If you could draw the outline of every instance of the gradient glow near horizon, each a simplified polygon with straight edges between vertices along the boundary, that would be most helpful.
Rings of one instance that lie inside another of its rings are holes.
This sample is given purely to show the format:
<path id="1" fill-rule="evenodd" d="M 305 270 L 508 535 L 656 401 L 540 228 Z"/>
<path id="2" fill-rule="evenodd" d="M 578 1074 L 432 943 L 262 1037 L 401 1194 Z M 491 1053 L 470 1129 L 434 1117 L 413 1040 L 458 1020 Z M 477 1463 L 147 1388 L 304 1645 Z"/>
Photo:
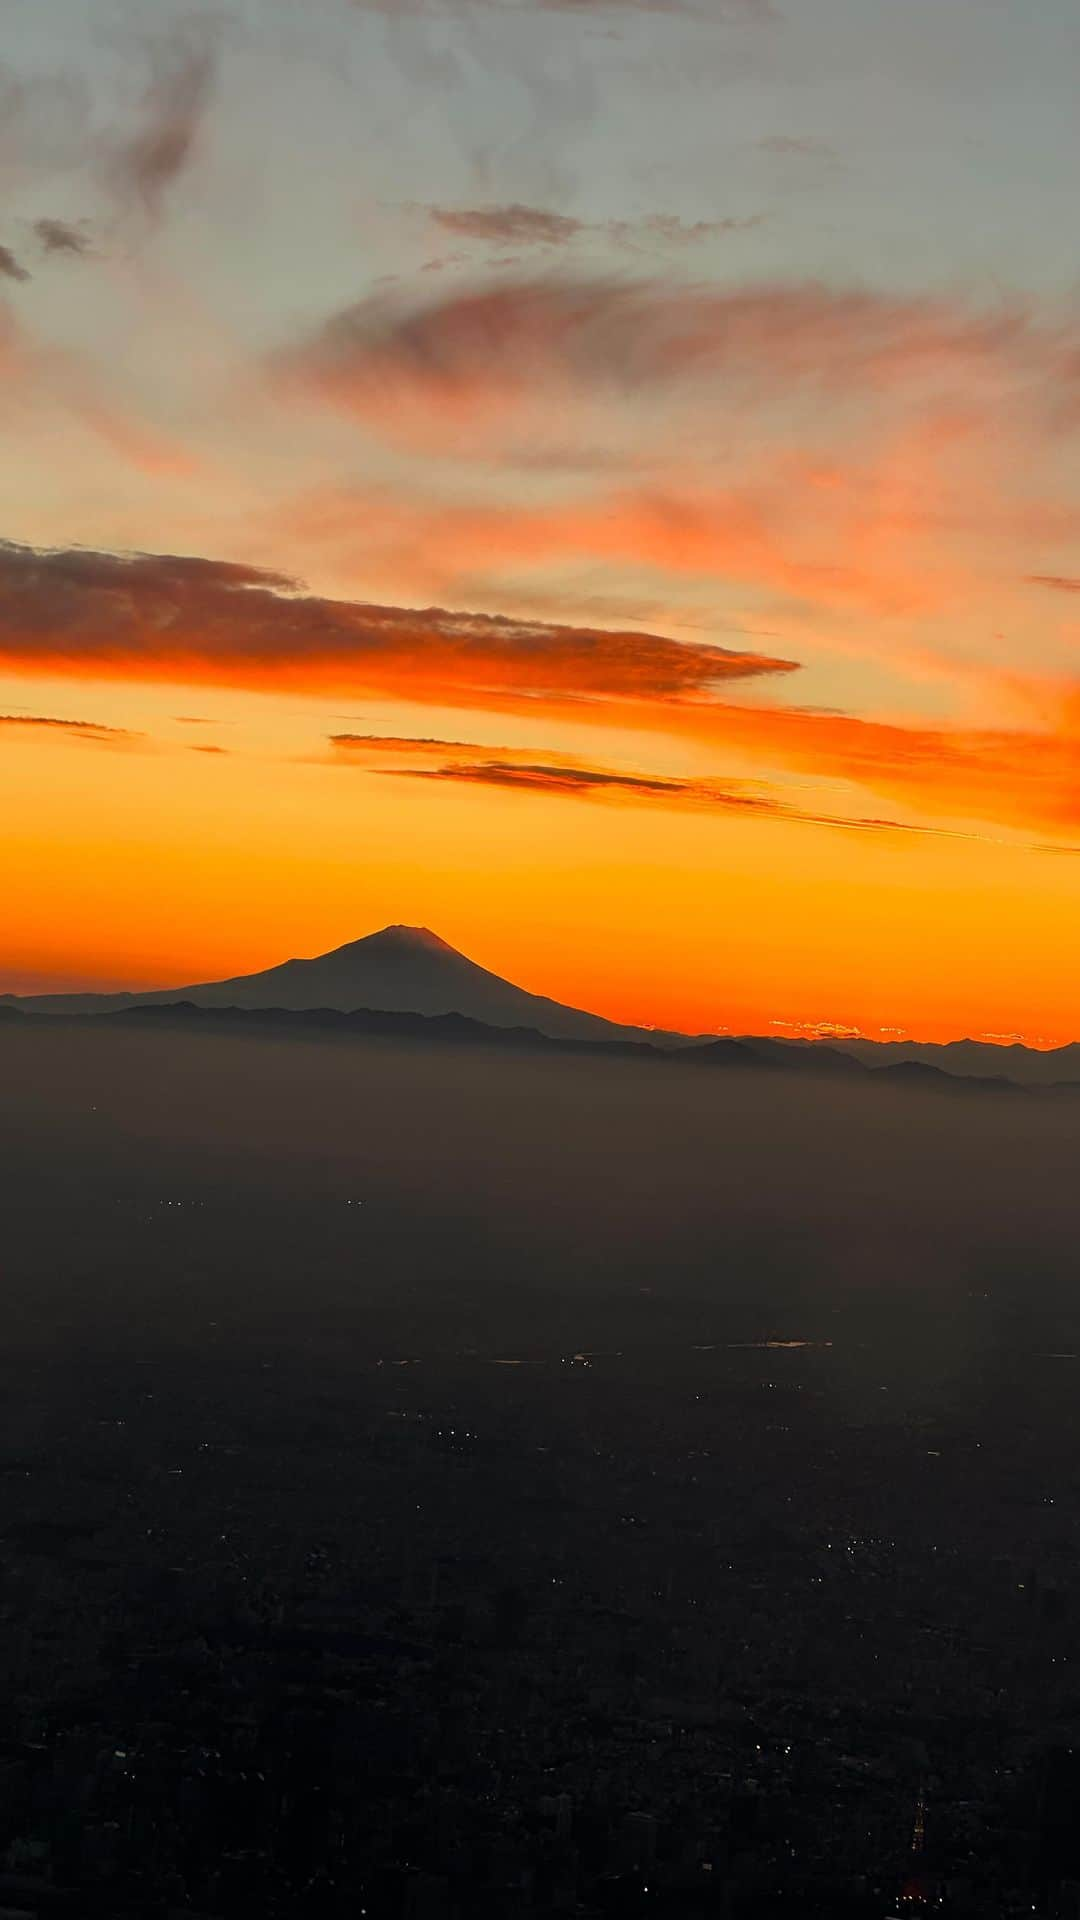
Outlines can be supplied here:
<path id="1" fill-rule="evenodd" d="M 614 1017 L 686 1028 L 1019 1036 L 1047 1045 L 1080 1035 L 1080 317 L 1074 245 L 1080 19 L 1072 0 L 658 0 L 255 0 L 218 4 L 8 0 L 0 99 L 0 806 L 3 810 L 1 988 L 160 984 L 224 976 L 337 945 L 393 920 L 421 923 L 521 984 Z"/>

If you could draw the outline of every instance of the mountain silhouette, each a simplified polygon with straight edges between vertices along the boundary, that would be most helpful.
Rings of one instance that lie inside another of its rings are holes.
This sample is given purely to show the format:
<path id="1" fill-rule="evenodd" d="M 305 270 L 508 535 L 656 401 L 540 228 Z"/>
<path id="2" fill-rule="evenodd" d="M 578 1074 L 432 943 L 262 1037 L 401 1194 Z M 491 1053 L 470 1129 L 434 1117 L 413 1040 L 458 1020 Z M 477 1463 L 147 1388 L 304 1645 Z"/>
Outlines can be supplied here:
<path id="1" fill-rule="evenodd" d="M 525 1036 L 578 1045 L 633 1045 L 680 1053 L 680 1059 L 704 1069 L 743 1065 L 851 1080 L 871 1070 L 894 1083 L 980 1082 L 990 1090 L 1008 1083 L 1048 1088 L 1074 1089 L 1080 1076 L 1080 1042 L 1045 1051 L 1021 1045 L 965 1040 L 946 1043 L 884 1042 L 838 1036 L 824 1042 L 751 1035 L 693 1035 L 621 1024 L 529 991 L 480 966 L 426 927 L 392 925 L 314 958 L 294 958 L 264 970 L 222 980 L 141 992 L 0 996 L 0 1015 L 92 1016 L 167 1007 L 253 1013 L 360 1015 L 364 1013 L 414 1017 L 421 1023 L 452 1018 L 514 1036 L 516 1044 L 527 1044 Z"/>
<path id="2" fill-rule="evenodd" d="M 529 1028 L 552 1039 L 580 1041 L 633 1041 L 668 1046 L 685 1044 L 686 1036 L 623 1025 L 529 992 L 475 963 L 427 928 L 394 925 L 311 959 L 294 958 L 262 971 L 218 981 L 148 992 L 5 997 L 6 1004 L 30 1012 L 57 1014 L 113 1013 L 136 1007 L 185 1003 L 200 1008 L 279 1009 L 293 1012 L 327 1010 L 350 1014 L 361 1009 L 428 1016 L 459 1015 L 495 1028 Z"/>
<path id="3" fill-rule="evenodd" d="M 935 1067 L 950 1076 L 994 1080 L 1003 1078 L 1024 1084 L 1050 1086 L 1074 1081 L 1080 1071 L 1080 1043 L 1072 1042 L 1050 1049 L 1039 1049 L 1016 1042 L 998 1042 L 962 1039 L 940 1043 L 909 1041 L 881 1042 L 843 1037 L 832 1044 L 872 1068 L 922 1064 Z"/>

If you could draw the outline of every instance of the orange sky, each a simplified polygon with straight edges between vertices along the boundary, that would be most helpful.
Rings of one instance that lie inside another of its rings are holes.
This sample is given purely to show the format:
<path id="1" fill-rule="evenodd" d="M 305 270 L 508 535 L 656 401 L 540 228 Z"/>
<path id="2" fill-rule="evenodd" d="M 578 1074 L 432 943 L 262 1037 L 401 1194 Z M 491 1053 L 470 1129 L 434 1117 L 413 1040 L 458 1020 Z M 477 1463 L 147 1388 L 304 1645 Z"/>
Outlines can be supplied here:
<path id="1" fill-rule="evenodd" d="M 1042 181 L 1074 178 L 1080 142 L 1065 98 L 1032 129 L 1014 92 L 1015 30 L 967 1 L 907 24 L 875 0 L 812 0 L 821 20 L 748 5 L 702 17 L 606 0 L 609 32 L 564 9 L 515 10 L 477 41 L 463 0 L 438 0 L 443 64 L 431 63 L 434 23 L 316 1 L 286 47 L 276 9 L 162 7 L 156 33 L 103 47 L 68 0 L 51 16 L 16 0 L 27 63 L 0 163 L 10 206 L 0 243 L 0 804 L 4 821 L 0 988 L 184 983 L 312 954 L 394 921 L 421 923 L 522 985 L 628 1020 L 701 1029 L 837 1024 L 941 1038 L 972 1032 L 1058 1042 L 1080 1036 L 1080 450 L 1080 320 L 1016 156 L 1038 138 Z M 1065 17 L 1054 0 L 1024 47 L 1048 104 L 1060 90 Z M 997 191 L 957 160 L 957 134 L 977 128 L 998 158 Z M 866 11 L 898 64 L 867 62 Z M 743 80 L 720 116 L 714 98 L 734 63 Z M 957 77 L 979 73 L 977 114 Z"/>

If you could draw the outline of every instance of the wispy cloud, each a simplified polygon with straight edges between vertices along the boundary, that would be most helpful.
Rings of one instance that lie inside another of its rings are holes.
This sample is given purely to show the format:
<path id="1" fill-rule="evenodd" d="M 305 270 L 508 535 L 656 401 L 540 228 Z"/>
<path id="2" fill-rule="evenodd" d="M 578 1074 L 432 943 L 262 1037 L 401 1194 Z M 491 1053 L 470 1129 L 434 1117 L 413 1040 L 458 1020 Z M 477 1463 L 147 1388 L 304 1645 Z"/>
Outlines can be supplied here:
<path id="1" fill-rule="evenodd" d="M 1053 575 L 1047 574 L 1033 574 L 1028 577 L 1028 582 L 1059 593 L 1072 594 L 1080 593 L 1080 576 Z"/>
<path id="2" fill-rule="evenodd" d="M 863 405 L 880 414 L 887 402 L 944 409 L 973 420 L 1014 418 L 1048 432 L 1064 429 L 1080 410 L 1080 329 L 1073 315 L 1048 320 L 1017 304 L 981 308 L 951 299 L 894 295 L 814 283 L 779 283 L 720 289 L 653 279 L 633 282 L 562 277 L 492 281 L 439 299 L 406 302 L 379 296 L 339 311 L 272 363 L 283 383 L 351 416 L 391 439 L 437 446 L 449 436 L 484 457 L 497 433 L 502 444 L 531 417 L 588 403 L 623 414 L 635 402 L 665 405 L 670 431 L 680 406 L 697 418 L 728 419 L 732 405 Z"/>
<path id="3" fill-rule="evenodd" d="M 796 806 L 759 781 L 709 778 L 683 778 L 638 771 L 624 772 L 593 762 L 578 762 L 566 756 L 529 749 L 489 748 L 463 742 L 346 733 L 328 736 L 336 758 L 382 775 L 480 786 L 557 798 L 642 804 L 675 811 L 716 812 L 852 832 L 967 840 L 983 839 L 987 836 L 882 816 L 830 813 Z M 1029 850 L 1079 852 L 1078 848 L 1037 846 Z"/>
<path id="4" fill-rule="evenodd" d="M 763 152 L 784 157 L 835 164 L 838 157 L 834 149 L 828 141 L 815 136 L 778 133 L 763 137 L 757 144 Z"/>
<path id="5" fill-rule="evenodd" d="M 0 727 L 19 730 L 52 732 L 67 737 L 105 744 L 115 744 L 140 737 L 130 730 L 81 720 L 20 713 L 0 714 Z"/>
<path id="6" fill-rule="evenodd" d="M 92 244 L 85 223 L 75 223 L 57 218 L 43 217 L 33 221 L 33 231 L 42 249 L 46 254 L 82 257 L 92 252 Z"/>
<path id="7" fill-rule="evenodd" d="M 433 205 L 427 209 L 431 222 L 459 239 L 496 247 L 523 247 L 564 248 L 584 235 L 603 238 L 619 246 L 638 247 L 648 242 L 683 247 L 699 244 L 710 238 L 748 231 L 761 224 L 762 214 L 687 222 L 672 213 L 652 213 L 633 220 L 588 221 L 549 209 L 514 203 L 496 205 L 464 207 Z"/>
<path id="8" fill-rule="evenodd" d="M 757 22 L 772 21 L 777 17 L 770 0 L 351 0 L 356 9 L 398 19 L 420 19 L 487 10 L 510 14 L 534 11 L 560 13 L 588 19 L 625 14 L 682 15 L 701 19 L 715 24 L 743 21 Z"/>
<path id="9" fill-rule="evenodd" d="M 487 568 L 526 570 L 531 584 L 555 567 L 600 565 L 618 574 L 646 569 L 677 581 L 740 582 L 820 608 L 894 613 L 926 606 L 942 589 L 940 561 L 936 576 L 886 551 L 885 534 L 905 532 L 910 546 L 921 529 L 916 511 L 901 515 L 879 472 L 837 476 L 827 488 L 815 480 L 812 461 L 792 459 L 778 473 L 739 490 L 686 473 L 681 482 L 576 491 L 554 505 L 511 500 L 465 505 L 416 496 L 320 492 L 280 513 L 280 530 L 320 548 L 347 547 L 361 575 L 375 553 L 410 575 L 421 591 L 454 593 L 463 581 L 483 579 Z M 872 535 L 878 537 L 873 559 L 864 551 Z"/>
<path id="10" fill-rule="evenodd" d="M 562 246 L 575 239 L 584 229 L 585 223 L 576 218 L 549 210 L 513 203 L 498 206 L 472 207 L 431 206 L 427 211 L 433 224 L 459 237 L 499 246 L 530 244 Z"/>
<path id="11" fill-rule="evenodd" d="M 206 20 L 192 23 L 148 44 L 149 76 L 135 129 L 111 148 L 108 167 L 110 180 L 122 197 L 134 202 L 150 220 L 159 217 L 168 194 L 192 160 L 210 96 L 216 61 L 216 39 Z"/>
<path id="12" fill-rule="evenodd" d="M 19 283 L 27 282 L 31 277 L 27 269 L 22 266 L 10 248 L 0 243 L 0 277 Z"/>

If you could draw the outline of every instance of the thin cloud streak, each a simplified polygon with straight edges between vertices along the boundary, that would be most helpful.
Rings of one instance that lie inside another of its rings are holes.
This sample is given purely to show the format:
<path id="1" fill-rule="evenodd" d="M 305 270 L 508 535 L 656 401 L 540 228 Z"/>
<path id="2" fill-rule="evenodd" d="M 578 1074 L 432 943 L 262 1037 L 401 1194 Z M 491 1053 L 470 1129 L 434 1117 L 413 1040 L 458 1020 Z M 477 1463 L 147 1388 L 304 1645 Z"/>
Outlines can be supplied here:
<path id="1" fill-rule="evenodd" d="M 433 17 L 464 16 L 473 11 L 492 11 L 510 15 L 534 11 L 574 15 L 582 19 L 600 18 L 606 14 L 650 14 L 666 16 L 682 16 L 711 23 L 772 22 L 778 18 L 771 0 L 350 0 L 356 11 L 379 14 L 392 19 L 429 19 Z"/>
<path id="2" fill-rule="evenodd" d="M 1028 583 L 1061 593 L 1070 594 L 1080 593 L 1080 576 L 1034 574 L 1028 576 Z"/>
<path id="3" fill-rule="evenodd" d="M 141 736 L 131 730 L 87 721 L 32 714 L 0 713 L 0 727 L 19 730 L 52 732 L 67 737 L 106 744 L 136 739 Z"/>
<path id="4" fill-rule="evenodd" d="M 985 842 L 989 836 L 880 816 L 831 814 L 798 807 L 762 789 L 763 783 L 726 779 L 683 778 L 639 772 L 622 772 L 594 763 L 581 764 L 563 755 L 528 749 L 486 748 L 458 741 L 349 734 L 328 736 L 336 757 L 378 775 L 488 787 L 556 798 L 650 804 L 665 810 L 722 813 L 848 831 Z M 1026 851 L 1080 853 L 1080 847 L 1028 844 Z M 385 759 L 421 762 L 387 767 L 377 764 Z"/>
<path id="5" fill-rule="evenodd" d="M 513 203 L 478 207 L 430 206 L 427 210 L 433 224 L 457 238 L 495 247 L 538 246 L 549 248 L 565 247 L 583 236 L 606 238 L 617 245 L 634 247 L 650 240 L 683 247 L 699 244 L 712 237 L 749 231 L 762 224 L 762 214 L 687 222 L 673 214 L 655 213 L 636 220 L 614 219 L 594 223 L 549 209 Z"/>

